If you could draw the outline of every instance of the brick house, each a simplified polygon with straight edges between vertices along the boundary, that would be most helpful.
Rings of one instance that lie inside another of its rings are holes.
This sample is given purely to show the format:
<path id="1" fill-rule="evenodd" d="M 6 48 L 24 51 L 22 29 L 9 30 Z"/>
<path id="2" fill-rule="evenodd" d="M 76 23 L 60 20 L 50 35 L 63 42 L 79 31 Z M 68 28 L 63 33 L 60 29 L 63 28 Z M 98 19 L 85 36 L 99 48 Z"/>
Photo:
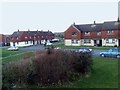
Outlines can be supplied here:
<path id="1" fill-rule="evenodd" d="M 10 44 L 10 35 L 8 35 L 0 34 L 0 46 L 9 46 Z"/>
<path id="2" fill-rule="evenodd" d="M 84 45 L 89 46 L 120 46 L 120 22 L 118 18 L 118 21 L 113 21 L 101 23 L 95 23 L 95 20 L 93 24 L 87 24 L 79 25 L 75 25 L 75 23 L 70 26 L 65 32 L 65 36 L 64 37 L 65 41 L 65 45 L 68 46 L 80 46 Z"/>
<path id="3" fill-rule="evenodd" d="M 41 44 L 43 42 L 48 42 L 53 39 L 54 39 L 54 34 L 50 31 L 45 31 L 47 32 L 43 31 L 37 31 L 39 30 L 35 31 L 29 31 L 31 30 L 25 31 L 18 31 L 20 30 L 16 31 L 11 35 L 11 39 L 10 46 L 16 46 L 20 47 L 23 46 L 27 46 Z"/>

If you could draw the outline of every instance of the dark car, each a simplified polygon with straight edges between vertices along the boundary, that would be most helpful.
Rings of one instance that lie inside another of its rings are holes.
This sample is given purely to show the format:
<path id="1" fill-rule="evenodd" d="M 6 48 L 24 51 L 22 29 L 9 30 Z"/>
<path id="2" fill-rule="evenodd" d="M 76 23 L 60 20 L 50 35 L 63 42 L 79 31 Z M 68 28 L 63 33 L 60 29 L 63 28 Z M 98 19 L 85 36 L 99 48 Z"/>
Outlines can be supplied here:
<path id="1" fill-rule="evenodd" d="M 111 49 L 105 52 L 100 52 L 100 56 L 105 57 L 113 57 L 120 58 L 120 48 L 114 48 L 112 49 Z"/>

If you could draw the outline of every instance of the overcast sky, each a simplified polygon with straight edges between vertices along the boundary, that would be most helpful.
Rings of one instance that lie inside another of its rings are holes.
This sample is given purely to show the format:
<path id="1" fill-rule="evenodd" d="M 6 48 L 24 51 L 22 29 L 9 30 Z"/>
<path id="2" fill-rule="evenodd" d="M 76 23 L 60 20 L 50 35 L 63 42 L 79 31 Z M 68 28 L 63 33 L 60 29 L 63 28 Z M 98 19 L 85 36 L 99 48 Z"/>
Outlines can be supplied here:
<path id="1" fill-rule="evenodd" d="M 77 24 L 93 23 L 94 19 L 96 22 L 97 23 L 102 23 L 105 21 L 113 21 L 117 20 L 118 16 L 118 3 L 117 1 L 113 2 L 91 2 L 51 2 L 16 2 L 12 1 L 14 2 L 10 2 L 7 1 L 2 3 L 2 13 L 1 11 L 2 19 L 2 30 L 0 30 L 0 33 L 5 34 L 11 34 L 18 29 L 21 30 L 29 30 L 27 29 L 34 30 L 41 30 L 45 31 L 49 30 L 55 32 L 62 32 L 66 30 L 69 26 L 75 22 Z"/>

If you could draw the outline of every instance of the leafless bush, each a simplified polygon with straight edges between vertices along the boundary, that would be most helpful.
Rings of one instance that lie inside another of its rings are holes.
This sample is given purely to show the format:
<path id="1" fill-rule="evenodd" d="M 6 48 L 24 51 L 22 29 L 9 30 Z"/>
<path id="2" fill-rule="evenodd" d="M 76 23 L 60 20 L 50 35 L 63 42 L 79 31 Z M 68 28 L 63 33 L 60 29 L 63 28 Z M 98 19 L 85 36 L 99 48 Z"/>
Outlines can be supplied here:
<path id="1" fill-rule="evenodd" d="M 52 49 L 51 53 L 48 53 L 48 51 L 38 52 L 36 52 L 35 57 L 34 59 L 30 60 L 23 60 L 16 63 L 17 62 L 8 63 L 8 64 L 4 66 L 3 71 L 3 80 L 4 86 L 10 85 L 10 87 L 13 86 L 23 86 L 21 87 L 28 85 L 33 85 L 44 86 L 49 85 L 64 84 L 64 83 L 72 81 L 79 77 L 79 76 L 90 73 L 91 71 L 92 65 L 92 61 L 91 54 L 87 53 L 77 53 L 72 51 L 68 51 L 58 50 Z"/>

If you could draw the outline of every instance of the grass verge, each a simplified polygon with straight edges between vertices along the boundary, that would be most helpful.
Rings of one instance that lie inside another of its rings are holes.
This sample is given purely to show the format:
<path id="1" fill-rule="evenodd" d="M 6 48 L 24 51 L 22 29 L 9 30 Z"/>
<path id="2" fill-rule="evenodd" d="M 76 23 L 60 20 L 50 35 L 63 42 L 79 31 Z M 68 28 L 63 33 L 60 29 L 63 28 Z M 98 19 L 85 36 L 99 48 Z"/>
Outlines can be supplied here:
<path id="1" fill-rule="evenodd" d="M 54 45 L 54 47 L 60 47 L 62 49 L 75 49 L 86 48 L 90 48 L 94 50 L 108 50 L 115 47 L 110 46 L 108 47 L 109 46 L 102 47 L 90 46 L 65 46 L 64 44 L 60 44 L 58 45 Z"/>

